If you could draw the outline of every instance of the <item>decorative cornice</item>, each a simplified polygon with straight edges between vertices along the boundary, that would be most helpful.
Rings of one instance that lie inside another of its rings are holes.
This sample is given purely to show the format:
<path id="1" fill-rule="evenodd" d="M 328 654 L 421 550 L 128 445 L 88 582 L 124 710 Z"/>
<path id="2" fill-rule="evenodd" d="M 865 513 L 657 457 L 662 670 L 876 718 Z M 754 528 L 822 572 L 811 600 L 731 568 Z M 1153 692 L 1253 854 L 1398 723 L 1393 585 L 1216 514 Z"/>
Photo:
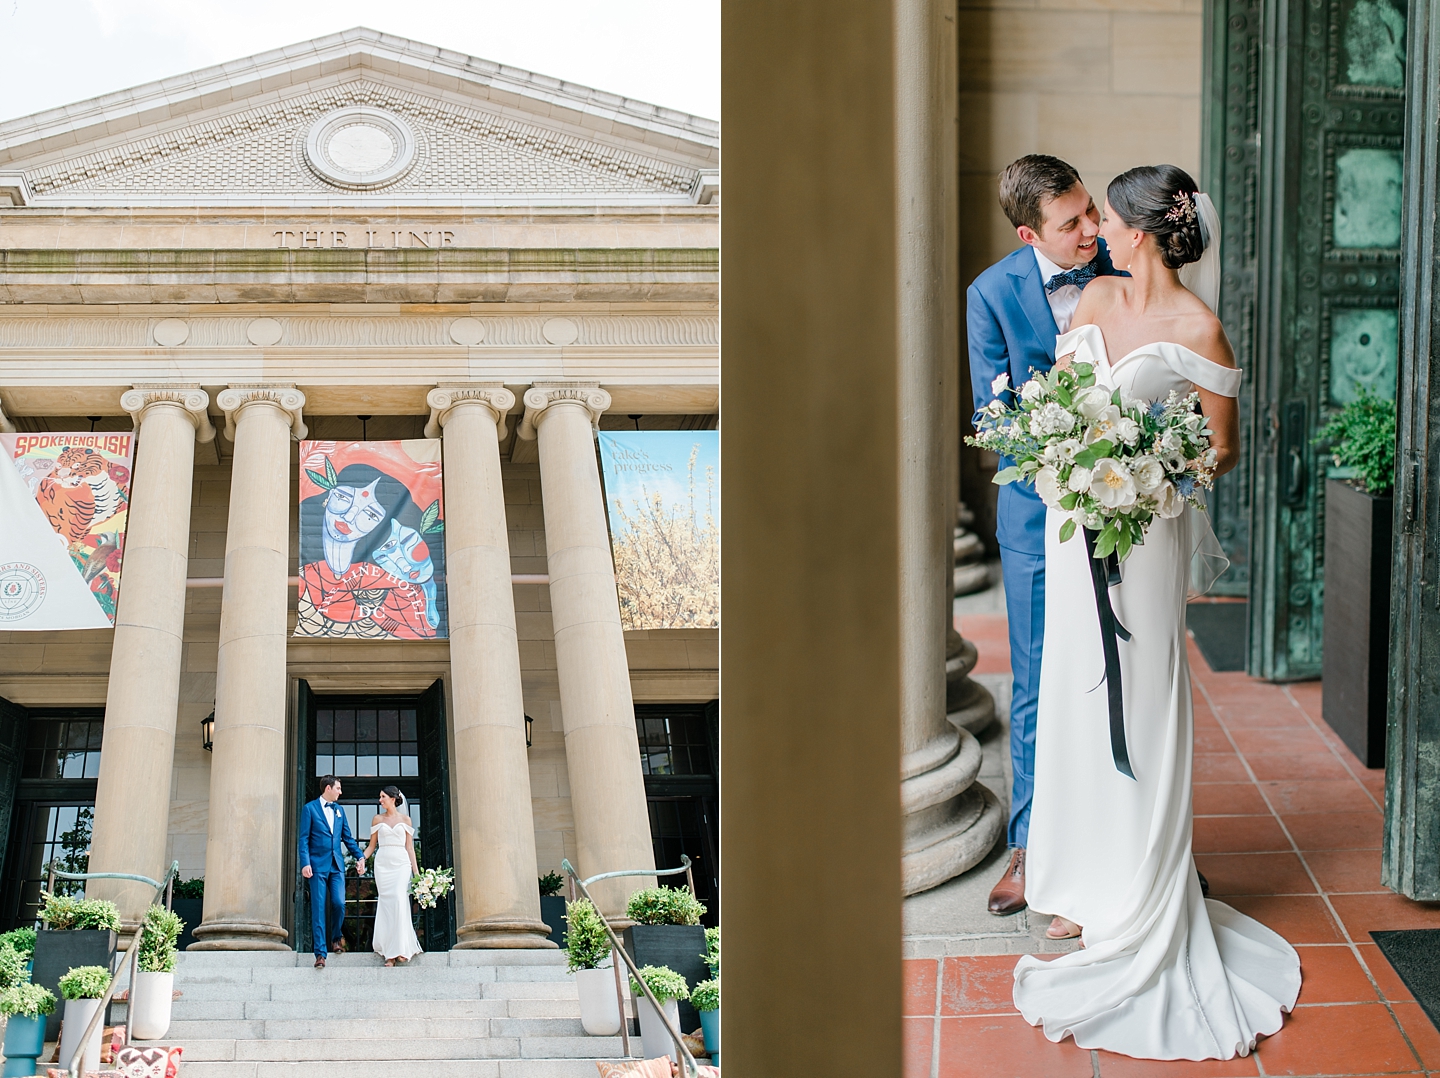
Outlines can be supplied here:
<path id="1" fill-rule="evenodd" d="M 213 441 L 216 433 L 208 414 L 209 394 L 197 386 L 156 383 L 142 383 L 121 395 L 120 402 L 122 409 L 129 413 L 136 430 L 140 430 L 145 415 L 153 406 L 174 404 L 181 409 L 196 429 L 198 442 L 205 443 Z"/>
<path id="2" fill-rule="evenodd" d="M 233 443 L 235 436 L 235 417 L 242 408 L 250 404 L 263 402 L 275 404 L 290 415 L 292 436 L 296 440 L 304 439 L 309 433 L 301 415 L 306 399 L 304 394 L 293 386 L 261 385 L 232 386 L 220 392 L 216 397 L 217 404 L 224 412 L 226 417 L 225 434 L 227 439 Z"/>
<path id="3" fill-rule="evenodd" d="M 473 385 L 442 385 L 430 391 L 427 396 L 427 403 L 431 410 L 430 418 L 423 430 L 427 438 L 439 437 L 451 411 L 457 406 L 472 402 L 484 405 L 492 414 L 497 427 L 497 438 L 503 442 L 507 432 L 506 415 L 515 403 L 515 394 L 498 383 L 485 383 Z"/>
<path id="4" fill-rule="evenodd" d="M 580 404 L 588 413 L 592 426 L 597 427 L 599 418 L 611 405 L 611 395 L 596 383 L 580 382 L 551 383 L 535 383 L 524 395 L 525 413 L 516 435 L 523 440 L 534 440 L 537 436 L 538 424 L 551 406 L 558 403 L 573 402 Z"/>

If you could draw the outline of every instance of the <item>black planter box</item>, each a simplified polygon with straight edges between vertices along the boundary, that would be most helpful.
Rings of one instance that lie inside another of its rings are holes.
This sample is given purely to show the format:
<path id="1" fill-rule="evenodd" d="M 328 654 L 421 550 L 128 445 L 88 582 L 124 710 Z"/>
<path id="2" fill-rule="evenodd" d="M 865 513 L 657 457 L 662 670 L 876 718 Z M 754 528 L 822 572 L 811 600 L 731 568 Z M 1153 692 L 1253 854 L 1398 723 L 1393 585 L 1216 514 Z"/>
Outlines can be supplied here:
<path id="1" fill-rule="evenodd" d="M 72 968 L 84 966 L 101 966 L 112 970 L 117 938 L 115 932 L 108 930 L 73 930 L 59 931 L 37 930 L 31 981 L 50 990 L 56 996 L 57 1004 L 55 1012 L 48 1017 L 46 1025 L 46 1040 L 56 1040 L 63 1013 L 63 1001 L 58 986 L 60 978 Z"/>
<path id="2" fill-rule="evenodd" d="M 638 966 L 666 966 L 683 976 L 691 989 L 711 976 L 703 956 L 706 950 L 704 926 L 634 925 L 624 930 L 623 941 L 626 950 Z M 699 1015 L 688 1001 L 679 1001 L 680 1033 L 689 1033 L 699 1028 Z"/>
<path id="3" fill-rule="evenodd" d="M 566 900 L 561 896 L 540 896 L 541 918 L 551 929 L 548 939 L 555 943 L 559 947 L 565 947 L 565 937 L 566 923 L 564 919 Z"/>
<path id="4" fill-rule="evenodd" d="M 1368 769 L 1385 765 L 1393 497 L 1377 496 L 1357 490 L 1348 483 L 1333 479 L 1326 484 L 1324 618 L 1323 668 L 1324 672 L 1323 718 Z"/>
<path id="5" fill-rule="evenodd" d="M 186 950 L 195 940 L 194 931 L 201 923 L 203 916 L 203 898 L 172 898 L 172 910 L 185 924 L 176 944 L 180 951 Z"/>

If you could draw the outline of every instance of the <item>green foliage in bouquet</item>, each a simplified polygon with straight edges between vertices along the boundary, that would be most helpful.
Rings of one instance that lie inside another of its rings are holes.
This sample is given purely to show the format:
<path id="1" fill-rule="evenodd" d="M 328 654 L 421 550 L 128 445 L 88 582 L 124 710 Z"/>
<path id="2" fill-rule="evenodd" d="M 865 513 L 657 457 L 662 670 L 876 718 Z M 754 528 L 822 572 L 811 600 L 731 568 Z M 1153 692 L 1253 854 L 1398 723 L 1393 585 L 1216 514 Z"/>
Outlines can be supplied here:
<path id="1" fill-rule="evenodd" d="M 25 980 L 14 985 L 0 993 L 0 1014 L 8 1018 L 17 1016 L 35 1018 L 52 1014 L 56 1005 L 56 999 L 53 993 L 44 987 Z"/>
<path id="2" fill-rule="evenodd" d="M 706 951 L 701 955 L 705 960 L 710 970 L 712 977 L 718 977 L 720 972 L 720 931 L 719 927 L 705 929 Z"/>
<path id="3" fill-rule="evenodd" d="M 23 960 L 27 962 L 33 957 L 35 947 L 36 931 L 33 927 L 22 927 L 0 935 L 0 947 L 8 946 L 20 954 Z"/>
<path id="4" fill-rule="evenodd" d="M 193 879 L 184 881 L 178 880 L 173 884 L 173 894 L 175 898 L 194 899 L 204 899 L 204 877 L 198 877 Z"/>
<path id="5" fill-rule="evenodd" d="M 567 903 L 565 917 L 567 923 L 566 944 L 569 971 L 601 968 L 601 963 L 610 957 L 611 945 L 598 913 L 590 900 L 581 898 L 574 902 Z"/>
<path id="6" fill-rule="evenodd" d="M 1360 488 L 1374 495 L 1390 494 L 1394 484 L 1396 432 L 1396 408 L 1394 402 L 1374 396 L 1368 389 L 1361 389 L 1357 398 L 1347 405 L 1324 426 L 1316 439 L 1317 443 L 1328 443 L 1335 464 L 1352 470 Z"/>
<path id="7" fill-rule="evenodd" d="M 178 915 L 157 905 L 152 905 L 147 911 L 144 919 L 138 957 L 140 971 L 150 973 L 174 973 L 178 952 L 177 942 L 185 924 Z"/>
<path id="8" fill-rule="evenodd" d="M 720 983 L 718 979 L 710 979 L 698 983 L 690 995 L 690 1003 L 698 1011 L 712 1011 L 720 1009 Z"/>
<path id="9" fill-rule="evenodd" d="M 653 966 L 647 965 L 639 969 L 640 977 L 661 1004 L 671 999 L 678 1000 L 688 999 L 690 995 L 688 985 L 683 975 L 665 966 Z M 643 999 L 644 993 L 635 977 L 630 976 L 630 988 L 634 997 Z"/>
<path id="10" fill-rule="evenodd" d="M 111 975 L 104 966 L 83 966 L 72 968 L 60 978 L 58 985 L 62 996 L 65 1000 L 102 999 L 110 985 Z"/>
<path id="11" fill-rule="evenodd" d="M 538 878 L 539 892 L 541 897 L 559 896 L 564 880 L 561 875 L 552 871 L 543 876 Z"/>
<path id="12" fill-rule="evenodd" d="M 637 891 L 631 895 L 627 905 L 627 914 L 635 923 L 647 925 L 698 925 L 707 908 L 686 889 L 661 886 Z"/>
<path id="13" fill-rule="evenodd" d="M 72 896 L 42 892 L 43 905 L 40 911 L 40 918 L 48 930 L 106 930 L 119 931 L 121 924 L 118 909 L 113 902 L 91 899 L 77 899 Z"/>

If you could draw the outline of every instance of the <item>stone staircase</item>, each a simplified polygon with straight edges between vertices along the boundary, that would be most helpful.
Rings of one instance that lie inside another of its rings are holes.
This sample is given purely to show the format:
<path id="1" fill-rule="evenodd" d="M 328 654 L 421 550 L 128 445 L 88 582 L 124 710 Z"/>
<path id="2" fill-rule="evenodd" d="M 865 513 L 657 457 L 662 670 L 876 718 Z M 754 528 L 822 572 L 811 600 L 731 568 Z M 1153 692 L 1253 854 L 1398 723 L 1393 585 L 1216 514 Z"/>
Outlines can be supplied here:
<path id="1" fill-rule="evenodd" d="M 622 1058 L 621 1038 L 587 1037 L 581 1027 L 575 983 L 558 951 L 469 950 L 423 954 L 407 965 L 386 969 L 374 954 L 332 955 L 325 970 L 314 970 L 312 956 L 285 952 L 185 952 L 180 955 L 174 984 L 183 995 L 174 1002 L 171 1029 L 162 1043 L 184 1046 L 183 1075 L 192 1078 L 595 1078 L 595 1060 Z"/>

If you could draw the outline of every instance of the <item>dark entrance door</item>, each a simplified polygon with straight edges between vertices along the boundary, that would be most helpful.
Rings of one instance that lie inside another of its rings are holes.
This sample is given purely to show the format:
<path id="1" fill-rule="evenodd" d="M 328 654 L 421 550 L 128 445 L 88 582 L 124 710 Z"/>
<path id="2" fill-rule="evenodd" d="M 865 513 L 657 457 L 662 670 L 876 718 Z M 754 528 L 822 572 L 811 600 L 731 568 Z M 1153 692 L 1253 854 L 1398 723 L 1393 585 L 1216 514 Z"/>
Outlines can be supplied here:
<path id="1" fill-rule="evenodd" d="M 379 811 L 378 794 L 385 786 L 397 786 L 407 798 L 407 811 L 416 825 L 416 855 L 421 867 L 443 867 L 452 864 L 443 688 L 439 680 L 420 695 L 316 695 L 303 682 L 300 697 L 300 767 L 297 777 L 297 799 L 300 804 L 319 796 L 319 778 L 333 774 L 342 780 L 341 804 L 360 847 L 368 844 L 370 821 Z M 347 913 L 343 931 L 350 950 L 370 951 L 377 892 L 370 876 L 360 878 L 351 873 L 346 880 Z M 443 901 L 434 910 L 415 911 L 417 933 L 426 950 L 449 950 L 454 941 L 453 902 Z M 303 952 L 311 948 L 308 888 L 297 885 L 295 905 L 295 946 Z"/>
<path id="2" fill-rule="evenodd" d="M 703 923 L 711 927 L 719 923 L 718 704 L 636 705 L 635 709 L 656 867 L 679 867 L 682 853 L 691 857 L 697 897 L 708 907 Z M 664 877 L 660 882 L 673 886 L 683 886 L 684 877 Z"/>

